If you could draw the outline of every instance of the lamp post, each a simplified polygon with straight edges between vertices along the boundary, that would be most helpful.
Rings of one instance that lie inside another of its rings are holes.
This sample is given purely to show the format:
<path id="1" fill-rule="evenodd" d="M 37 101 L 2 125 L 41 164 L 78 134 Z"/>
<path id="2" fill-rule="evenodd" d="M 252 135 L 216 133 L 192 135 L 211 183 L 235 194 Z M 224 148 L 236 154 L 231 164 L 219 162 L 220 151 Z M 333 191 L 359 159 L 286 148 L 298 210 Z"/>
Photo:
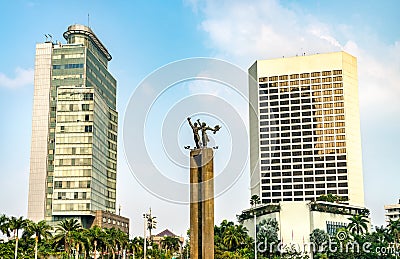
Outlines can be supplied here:
<path id="1" fill-rule="evenodd" d="M 256 216 L 255 210 L 253 210 L 254 218 L 254 243 L 255 257 L 253 258 L 257 259 L 257 231 Z"/>
<path id="2" fill-rule="evenodd" d="M 97 240 L 94 240 L 94 259 L 98 258 L 97 257 Z"/>
<path id="3" fill-rule="evenodd" d="M 147 218 L 147 214 L 145 213 L 143 214 L 144 222 L 144 259 L 146 259 L 146 247 L 147 249 L 146 240 L 146 232 Z"/>
<path id="4" fill-rule="evenodd" d="M 257 231 L 256 214 L 256 210 L 257 204 L 260 204 L 260 200 L 259 196 L 255 194 L 256 195 L 252 195 L 250 200 L 250 204 L 252 208 L 253 212 L 254 219 L 254 253 L 255 257 L 253 258 L 257 259 Z"/>

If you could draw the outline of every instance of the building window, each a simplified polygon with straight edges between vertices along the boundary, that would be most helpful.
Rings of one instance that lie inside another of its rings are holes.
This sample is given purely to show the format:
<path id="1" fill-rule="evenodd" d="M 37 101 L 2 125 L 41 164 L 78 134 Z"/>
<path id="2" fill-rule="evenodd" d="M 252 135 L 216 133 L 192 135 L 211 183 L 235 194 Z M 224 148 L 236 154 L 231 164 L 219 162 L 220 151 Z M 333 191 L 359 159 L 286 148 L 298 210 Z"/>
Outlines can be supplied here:
<path id="1" fill-rule="evenodd" d="M 82 99 L 87 100 L 93 100 L 93 93 L 84 93 L 84 98 Z"/>
<path id="2" fill-rule="evenodd" d="M 92 132 L 93 128 L 92 129 L 92 125 L 86 125 L 85 128 L 85 132 Z"/>
<path id="3" fill-rule="evenodd" d="M 72 69 L 79 68 L 83 68 L 83 64 L 67 64 L 63 67 L 66 69 Z"/>
<path id="4" fill-rule="evenodd" d="M 82 104 L 82 110 L 85 111 L 89 111 L 89 104 Z"/>

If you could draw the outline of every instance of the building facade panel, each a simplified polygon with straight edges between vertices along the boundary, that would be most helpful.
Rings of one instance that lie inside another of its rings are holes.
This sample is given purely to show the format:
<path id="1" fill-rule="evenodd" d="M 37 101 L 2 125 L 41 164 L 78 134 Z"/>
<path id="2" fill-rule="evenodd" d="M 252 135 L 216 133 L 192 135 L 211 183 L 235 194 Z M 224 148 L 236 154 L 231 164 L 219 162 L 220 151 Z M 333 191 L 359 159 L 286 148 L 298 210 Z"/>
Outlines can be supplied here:
<path id="1" fill-rule="evenodd" d="M 254 113 L 250 112 L 250 139 L 251 169 L 254 165 L 258 169 L 259 185 L 253 182 L 257 177 L 251 176 L 252 188 L 252 194 L 259 194 L 263 203 L 276 203 L 282 201 L 295 201 L 314 200 L 321 195 L 331 194 L 340 196 L 349 199 L 351 203 L 362 206 L 364 202 L 361 160 L 360 129 L 359 123 L 357 71 L 355 58 L 344 52 L 331 53 L 297 57 L 257 61 L 249 70 L 249 74 L 259 83 L 249 83 L 250 106 L 259 109 Z"/>
<path id="2" fill-rule="evenodd" d="M 48 153 L 48 144 L 49 122 L 49 97 L 51 73 L 51 65 L 52 43 L 45 43 L 37 44 L 36 49 L 34 80 L 34 96 L 33 103 L 32 126 L 31 154 L 30 167 L 29 193 L 28 200 L 28 217 L 34 221 L 38 221 L 45 218 L 47 183 L 46 185 L 47 169 L 48 165 L 47 161 Z"/>

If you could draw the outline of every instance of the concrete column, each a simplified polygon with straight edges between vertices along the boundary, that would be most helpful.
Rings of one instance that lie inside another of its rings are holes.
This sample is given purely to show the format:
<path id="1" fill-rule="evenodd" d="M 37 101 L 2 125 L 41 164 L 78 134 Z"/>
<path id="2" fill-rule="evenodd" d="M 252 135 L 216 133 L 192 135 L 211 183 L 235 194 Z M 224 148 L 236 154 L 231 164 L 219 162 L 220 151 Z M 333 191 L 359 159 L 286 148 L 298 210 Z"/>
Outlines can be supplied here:
<path id="1" fill-rule="evenodd" d="M 209 148 L 204 148 L 200 149 L 191 150 L 190 155 L 190 202 L 190 233 L 191 259 L 214 259 L 214 204 L 213 153 L 213 149 Z"/>

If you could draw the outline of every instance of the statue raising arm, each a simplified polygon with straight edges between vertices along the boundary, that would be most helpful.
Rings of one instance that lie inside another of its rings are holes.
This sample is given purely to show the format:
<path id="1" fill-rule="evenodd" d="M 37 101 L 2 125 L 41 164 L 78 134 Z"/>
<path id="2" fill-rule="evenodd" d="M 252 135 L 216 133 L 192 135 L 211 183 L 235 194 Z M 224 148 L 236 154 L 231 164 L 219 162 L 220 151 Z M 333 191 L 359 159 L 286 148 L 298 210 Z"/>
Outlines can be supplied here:
<path id="1" fill-rule="evenodd" d="M 199 149 L 201 147 L 200 138 L 199 132 L 198 132 L 201 128 L 196 122 L 193 124 L 192 125 L 191 119 L 189 116 L 187 119 L 189 123 L 189 124 L 191 127 L 193 132 L 195 144 L 197 149 Z"/>

